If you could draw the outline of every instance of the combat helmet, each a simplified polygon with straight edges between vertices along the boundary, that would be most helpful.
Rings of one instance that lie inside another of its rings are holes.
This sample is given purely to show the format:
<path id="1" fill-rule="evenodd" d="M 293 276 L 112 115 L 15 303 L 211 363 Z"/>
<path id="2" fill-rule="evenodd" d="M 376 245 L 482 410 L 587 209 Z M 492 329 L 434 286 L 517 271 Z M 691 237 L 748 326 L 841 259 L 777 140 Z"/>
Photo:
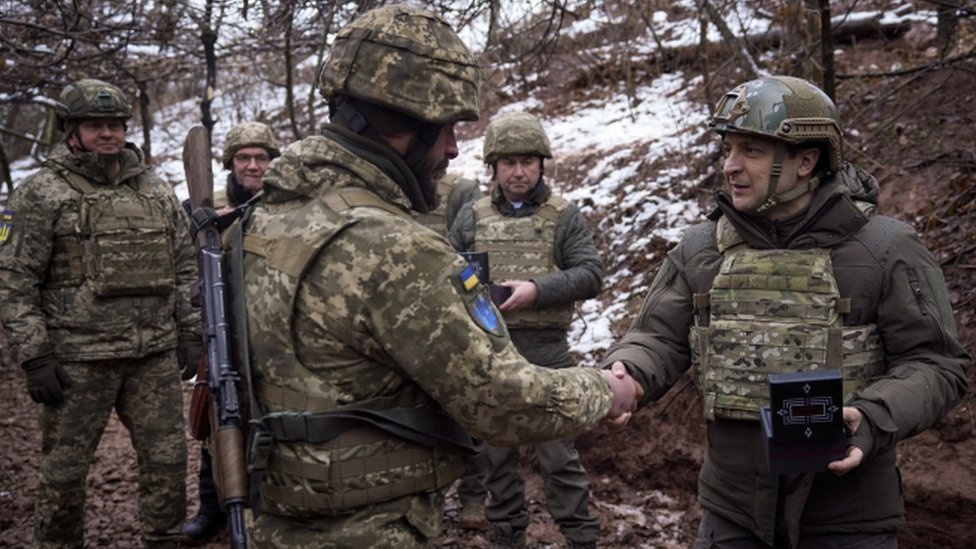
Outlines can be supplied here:
<path id="1" fill-rule="evenodd" d="M 222 156 L 223 166 L 227 169 L 232 169 L 234 155 L 240 148 L 255 146 L 265 148 L 272 159 L 281 155 L 280 149 L 271 129 L 267 124 L 255 121 L 246 121 L 230 129 L 227 134 Z"/>
<path id="2" fill-rule="evenodd" d="M 480 69 L 475 59 L 456 33 L 442 18 L 426 10 L 406 5 L 390 5 L 370 10 L 340 30 L 334 42 L 328 59 L 321 65 L 318 74 L 320 93 L 328 100 L 344 96 L 396 110 L 426 123 L 443 124 L 464 120 L 476 120 L 479 116 L 478 99 L 480 87 Z"/>
<path id="3" fill-rule="evenodd" d="M 815 187 L 819 181 L 819 177 L 814 177 L 809 187 L 799 186 L 791 194 L 775 195 L 776 185 L 787 145 L 818 144 L 827 157 L 820 175 L 837 172 L 843 162 L 843 136 L 835 104 L 824 92 L 806 80 L 785 76 L 768 76 L 746 82 L 732 89 L 721 98 L 708 124 L 709 129 L 723 136 L 728 132 L 758 135 L 773 139 L 779 144 L 775 151 L 773 171 L 766 202 L 758 210 L 762 211 L 777 203 L 789 201 Z"/>
<path id="4" fill-rule="evenodd" d="M 61 129 L 66 130 L 70 124 L 84 119 L 99 118 L 117 118 L 128 120 L 132 114 L 131 106 L 122 91 L 117 87 L 109 83 L 95 79 L 81 79 L 64 87 L 60 94 L 58 102 L 55 106 Z"/>
<path id="5" fill-rule="evenodd" d="M 531 114 L 523 112 L 509 112 L 496 117 L 487 127 L 485 131 L 483 155 L 485 164 L 493 165 L 502 156 L 521 154 L 539 156 L 545 158 L 552 158 L 550 142 L 538 118 Z"/>

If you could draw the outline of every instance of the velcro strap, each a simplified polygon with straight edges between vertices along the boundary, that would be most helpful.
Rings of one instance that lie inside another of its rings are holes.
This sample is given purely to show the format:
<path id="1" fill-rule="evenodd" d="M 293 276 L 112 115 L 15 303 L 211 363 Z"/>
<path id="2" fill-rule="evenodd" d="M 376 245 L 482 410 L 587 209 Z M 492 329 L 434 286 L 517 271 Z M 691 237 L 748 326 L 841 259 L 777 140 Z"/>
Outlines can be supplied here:
<path id="1" fill-rule="evenodd" d="M 313 443 L 325 442 L 352 428 L 371 427 L 426 447 L 464 456 L 474 456 L 481 451 L 482 443 L 474 439 L 450 417 L 426 408 L 396 408 L 387 410 L 346 409 L 339 411 L 318 414 L 272 413 L 262 417 L 262 423 L 273 436 L 276 441 L 287 442 L 303 441 Z"/>

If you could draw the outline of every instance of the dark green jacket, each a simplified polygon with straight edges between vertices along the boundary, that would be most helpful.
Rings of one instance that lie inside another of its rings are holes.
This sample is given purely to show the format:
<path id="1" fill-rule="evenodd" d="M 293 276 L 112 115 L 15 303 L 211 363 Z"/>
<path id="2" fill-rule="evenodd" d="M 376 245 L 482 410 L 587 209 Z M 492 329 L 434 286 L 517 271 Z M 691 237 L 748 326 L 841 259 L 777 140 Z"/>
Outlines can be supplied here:
<path id="1" fill-rule="evenodd" d="M 879 215 L 869 221 L 877 227 L 864 228 L 870 219 L 857 208 L 851 197 L 876 203 L 877 184 L 871 177 L 850 165 L 838 176 L 822 184 L 808 210 L 797 219 L 783 224 L 765 222 L 736 212 L 726 194 L 718 194 L 718 208 L 706 224 L 690 228 L 682 242 L 669 253 L 628 333 L 608 351 L 603 366 L 622 360 L 645 389 L 644 403 L 660 398 L 690 366 L 688 335 L 692 322 L 692 294 L 707 292 L 722 260 L 714 241 L 715 220 L 726 215 L 742 238 L 754 249 L 829 247 L 841 296 L 853 300 L 845 325 L 877 324 L 882 334 L 888 371 L 861 391 L 847 404 L 862 410 L 866 419 L 851 443 L 865 450 L 864 463 L 842 478 L 830 473 L 778 477 L 769 473 L 762 449 L 759 422 L 726 420 L 708 421 L 707 452 L 699 479 L 699 498 L 703 507 L 752 531 L 770 545 L 777 534 L 795 540 L 806 533 L 890 532 L 903 523 L 904 508 L 895 453 L 897 442 L 927 429 L 952 408 L 967 390 L 965 370 L 972 361 L 959 343 L 940 267 L 909 225 Z M 776 532 L 778 519 L 784 525 Z"/>
<path id="2" fill-rule="evenodd" d="M 597 296 L 602 285 L 603 264 L 588 227 L 578 207 L 570 203 L 561 214 L 556 224 L 553 252 L 556 265 L 559 271 L 532 278 L 538 289 L 537 306 L 544 306 L 585 300 Z M 535 364 L 550 367 L 565 367 L 573 364 L 565 331 L 560 329 L 545 329 L 539 330 L 511 329 L 510 334 L 520 353 Z M 540 206 L 550 198 L 552 191 L 544 181 L 540 181 L 522 208 L 516 209 L 506 200 L 497 184 L 492 188 L 491 197 L 494 206 L 504 217 L 525 217 L 534 215 Z M 476 222 L 473 203 L 468 203 L 461 210 L 451 230 L 450 241 L 457 251 L 474 251 Z"/>

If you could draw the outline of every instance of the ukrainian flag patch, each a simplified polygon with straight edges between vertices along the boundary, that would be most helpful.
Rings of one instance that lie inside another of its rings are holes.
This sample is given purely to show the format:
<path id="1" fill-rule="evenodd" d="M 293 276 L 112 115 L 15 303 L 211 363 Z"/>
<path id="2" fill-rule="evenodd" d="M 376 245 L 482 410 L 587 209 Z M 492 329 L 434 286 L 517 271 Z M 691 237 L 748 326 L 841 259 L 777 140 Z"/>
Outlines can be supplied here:
<path id="1" fill-rule="evenodd" d="M 1 211 L 0 216 L 0 245 L 5 244 L 9 239 L 13 229 L 13 219 L 14 211 L 9 209 Z"/>
<path id="2" fill-rule="evenodd" d="M 466 292 L 470 292 L 479 285 L 479 281 L 475 270 L 470 264 L 458 275 L 463 288 Z"/>

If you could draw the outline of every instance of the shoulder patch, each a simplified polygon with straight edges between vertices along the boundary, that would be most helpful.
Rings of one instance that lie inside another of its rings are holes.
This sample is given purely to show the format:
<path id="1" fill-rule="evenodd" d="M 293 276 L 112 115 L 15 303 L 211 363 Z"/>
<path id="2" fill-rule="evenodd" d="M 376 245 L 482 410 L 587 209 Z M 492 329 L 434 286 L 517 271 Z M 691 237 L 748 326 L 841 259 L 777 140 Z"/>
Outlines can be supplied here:
<path id="1" fill-rule="evenodd" d="M 13 222 L 14 210 L 7 209 L 0 212 L 0 245 L 4 244 L 8 241 L 13 229 Z"/>
<path id="2" fill-rule="evenodd" d="M 495 307 L 491 302 L 486 287 L 480 283 L 475 268 L 468 264 L 458 274 L 456 278 L 458 290 L 469 314 L 476 324 L 490 334 L 501 338 L 505 333 L 505 327 Z"/>

